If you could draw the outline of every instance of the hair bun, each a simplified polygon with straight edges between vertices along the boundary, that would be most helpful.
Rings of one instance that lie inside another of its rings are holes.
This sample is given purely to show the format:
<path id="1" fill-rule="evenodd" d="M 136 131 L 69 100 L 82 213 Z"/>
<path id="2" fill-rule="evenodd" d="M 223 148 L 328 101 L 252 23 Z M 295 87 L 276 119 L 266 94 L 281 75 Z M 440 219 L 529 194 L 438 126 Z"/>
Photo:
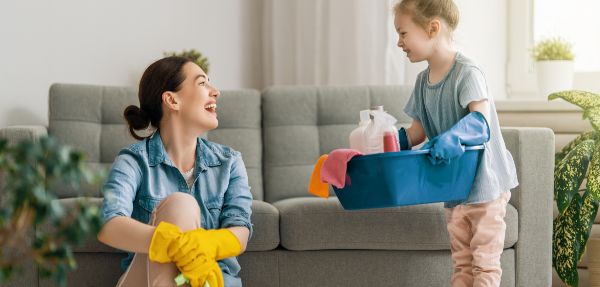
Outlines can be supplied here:
<path id="1" fill-rule="evenodd" d="M 150 119 L 148 114 L 144 111 L 138 107 L 134 105 L 129 105 L 124 111 L 124 116 L 129 126 L 130 132 L 135 139 L 139 136 L 135 135 L 134 130 L 142 130 L 147 128 L 150 124 Z"/>

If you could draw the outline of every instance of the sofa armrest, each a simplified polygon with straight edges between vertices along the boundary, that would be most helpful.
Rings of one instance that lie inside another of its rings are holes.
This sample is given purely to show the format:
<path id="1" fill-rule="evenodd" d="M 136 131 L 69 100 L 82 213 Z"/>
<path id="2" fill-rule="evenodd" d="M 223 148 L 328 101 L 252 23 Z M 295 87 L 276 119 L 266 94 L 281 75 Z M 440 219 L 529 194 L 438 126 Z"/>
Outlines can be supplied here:
<path id="1" fill-rule="evenodd" d="M 553 209 L 554 159 L 555 153 L 554 134 L 550 128 L 510 128 L 502 128 L 502 133 L 508 149 L 511 153 L 515 162 L 519 186 L 512 190 L 511 204 L 519 211 L 518 241 L 515 246 L 516 256 L 515 268 L 516 276 L 516 286 L 550 286 L 552 278 L 552 249 Z"/>
<path id="2" fill-rule="evenodd" d="M 3 128 L 0 128 L 0 139 L 7 139 L 10 144 L 15 144 L 24 140 L 30 140 L 37 141 L 42 137 L 47 136 L 47 129 L 45 126 L 31 125 L 26 126 L 11 126 Z"/>

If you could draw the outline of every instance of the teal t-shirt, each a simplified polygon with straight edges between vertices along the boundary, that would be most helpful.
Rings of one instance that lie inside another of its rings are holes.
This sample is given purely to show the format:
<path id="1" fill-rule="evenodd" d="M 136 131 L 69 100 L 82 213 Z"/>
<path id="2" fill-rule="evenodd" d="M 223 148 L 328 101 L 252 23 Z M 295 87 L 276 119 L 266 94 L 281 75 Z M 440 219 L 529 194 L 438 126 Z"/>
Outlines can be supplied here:
<path id="1" fill-rule="evenodd" d="M 471 60 L 457 52 L 452 67 L 442 80 L 434 84 L 428 82 L 429 68 L 419 73 L 411 96 L 404 110 L 411 117 L 421 122 L 427 137 L 431 139 L 449 129 L 461 119 L 470 112 L 468 106 L 472 101 L 488 100 L 490 107 L 490 117 L 488 122 L 491 134 L 489 142 L 485 143 L 485 147 L 470 194 L 466 201 L 459 202 L 455 201 L 445 203 L 445 207 L 453 207 L 459 204 L 468 204 L 488 202 L 499 197 L 500 193 L 508 191 L 518 185 L 515 167 L 513 159 L 506 147 L 502 136 L 494 103 L 489 93 L 484 75 L 480 68 Z"/>

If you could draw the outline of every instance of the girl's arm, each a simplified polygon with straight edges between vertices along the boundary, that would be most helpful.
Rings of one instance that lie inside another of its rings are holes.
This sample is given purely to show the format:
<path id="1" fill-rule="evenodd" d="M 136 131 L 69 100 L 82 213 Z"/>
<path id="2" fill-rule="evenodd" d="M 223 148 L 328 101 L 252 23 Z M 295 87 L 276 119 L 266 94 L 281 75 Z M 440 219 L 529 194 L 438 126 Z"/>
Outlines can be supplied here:
<path id="1" fill-rule="evenodd" d="M 468 107 L 471 113 L 472 112 L 477 111 L 483 114 L 487 122 L 489 123 L 489 119 L 490 109 L 489 103 L 486 98 L 484 100 L 469 102 Z"/>
<path id="2" fill-rule="evenodd" d="M 103 243 L 110 246 L 124 251 L 147 254 L 149 249 L 151 240 L 155 230 L 155 226 L 148 225 L 126 216 L 116 216 L 105 223 L 98 235 L 98 240 Z"/>
<path id="3" fill-rule="evenodd" d="M 425 140 L 426 136 L 423 128 L 421 123 L 417 119 L 413 119 L 413 121 L 410 127 L 406 129 L 407 134 L 410 139 L 410 142 L 412 146 L 416 146 L 420 144 Z"/>

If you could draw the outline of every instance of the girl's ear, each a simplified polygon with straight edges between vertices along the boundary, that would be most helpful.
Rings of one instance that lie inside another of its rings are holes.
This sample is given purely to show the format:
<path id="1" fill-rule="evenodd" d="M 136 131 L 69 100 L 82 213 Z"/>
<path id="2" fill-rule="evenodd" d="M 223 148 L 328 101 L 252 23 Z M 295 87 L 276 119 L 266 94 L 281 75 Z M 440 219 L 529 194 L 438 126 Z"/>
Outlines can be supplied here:
<path id="1" fill-rule="evenodd" d="M 441 23 L 439 19 L 434 19 L 430 21 L 429 26 L 428 33 L 430 38 L 433 38 L 439 34 L 441 27 Z"/>
<path id="2" fill-rule="evenodd" d="M 179 96 L 175 93 L 168 91 L 167 91 L 162 94 L 162 100 L 163 102 L 169 109 L 178 111 L 178 109 L 179 111 L 181 106 L 180 104 L 180 100 Z"/>

